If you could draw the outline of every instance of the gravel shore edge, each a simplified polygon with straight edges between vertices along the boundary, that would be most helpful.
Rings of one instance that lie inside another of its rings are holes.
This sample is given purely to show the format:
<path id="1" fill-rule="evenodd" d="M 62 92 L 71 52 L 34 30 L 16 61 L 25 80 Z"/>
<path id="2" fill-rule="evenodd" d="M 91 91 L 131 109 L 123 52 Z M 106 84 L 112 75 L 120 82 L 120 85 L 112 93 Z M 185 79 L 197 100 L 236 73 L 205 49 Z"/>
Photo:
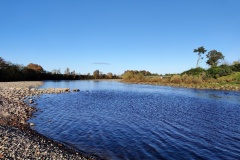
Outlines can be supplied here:
<path id="1" fill-rule="evenodd" d="M 27 121 L 37 109 L 28 104 L 37 105 L 34 101 L 34 97 L 39 96 L 42 94 L 57 94 L 65 92 L 70 92 L 70 89 L 66 88 L 60 88 L 56 89 L 52 88 L 48 89 L 36 89 L 43 84 L 43 82 L 37 81 L 25 82 L 0 82 L 0 159 L 47 159 L 60 160 L 64 159 L 69 160 L 69 159 L 78 160 L 99 159 L 98 157 L 90 156 L 83 153 L 77 150 L 64 145 L 60 143 L 50 139 L 44 136 L 33 130 L 30 126 L 35 124 L 27 123 Z M 76 89 L 72 91 L 80 91 Z"/>

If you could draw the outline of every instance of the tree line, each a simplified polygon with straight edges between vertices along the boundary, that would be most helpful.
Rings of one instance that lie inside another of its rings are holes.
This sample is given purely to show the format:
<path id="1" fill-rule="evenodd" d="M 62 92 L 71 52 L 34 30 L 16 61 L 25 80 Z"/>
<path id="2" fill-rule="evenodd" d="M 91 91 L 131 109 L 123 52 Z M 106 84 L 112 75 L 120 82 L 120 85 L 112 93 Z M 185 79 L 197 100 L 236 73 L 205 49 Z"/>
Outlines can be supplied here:
<path id="1" fill-rule="evenodd" d="M 197 58 L 196 68 L 193 68 L 178 74 L 167 74 L 163 76 L 161 74 L 160 76 L 156 74 L 154 77 L 150 72 L 147 74 L 142 71 L 138 71 L 128 70 L 123 73 L 122 78 L 124 81 L 135 82 L 150 82 L 171 83 L 197 83 L 208 82 L 206 81 L 212 82 L 221 77 L 230 75 L 236 73 L 238 73 L 236 77 L 231 80 L 238 83 L 239 83 L 240 79 L 239 75 L 240 69 L 240 60 L 236 61 L 235 61 L 231 64 L 224 63 L 220 64 L 220 60 L 224 60 L 225 57 L 222 52 L 215 50 L 211 50 L 206 54 L 206 58 L 207 58 L 206 62 L 210 67 L 206 69 L 199 67 L 199 62 L 203 59 L 203 55 L 208 51 L 202 46 L 195 49 L 194 48 L 193 52 L 198 54 L 198 60 Z"/>
<path id="2" fill-rule="evenodd" d="M 90 72 L 89 74 L 83 75 L 76 73 L 74 69 L 72 72 L 69 68 L 66 69 L 63 74 L 61 73 L 60 69 L 55 69 L 51 72 L 45 71 L 40 65 L 31 63 L 26 66 L 20 65 L 18 64 L 14 64 L 10 62 L 5 61 L 1 56 L 0 59 L 0 81 L 23 81 L 44 80 L 77 80 L 98 79 L 117 79 L 121 77 L 111 73 L 104 74 L 98 70 L 94 71 L 94 72 L 91 76 Z"/>

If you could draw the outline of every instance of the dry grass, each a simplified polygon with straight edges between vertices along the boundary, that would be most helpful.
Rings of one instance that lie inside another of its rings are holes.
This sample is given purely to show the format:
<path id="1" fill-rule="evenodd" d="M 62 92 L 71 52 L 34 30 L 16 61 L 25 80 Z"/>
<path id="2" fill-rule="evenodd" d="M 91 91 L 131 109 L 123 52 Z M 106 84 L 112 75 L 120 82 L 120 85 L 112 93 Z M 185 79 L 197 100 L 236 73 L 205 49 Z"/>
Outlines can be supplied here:
<path id="1" fill-rule="evenodd" d="M 131 80 L 123 80 L 123 82 L 135 83 L 150 84 L 159 85 L 163 85 L 179 87 L 196 88 L 213 89 L 232 90 L 240 90 L 240 73 L 236 73 L 229 76 L 222 77 L 217 79 L 211 78 L 207 78 L 206 74 L 202 72 L 199 76 L 195 75 L 196 76 L 184 74 L 185 75 L 174 75 L 170 77 L 163 77 L 163 78 L 159 76 L 152 77 L 154 76 L 149 77 L 145 77 L 140 79 L 137 79 L 137 77 L 131 78 Z"/>

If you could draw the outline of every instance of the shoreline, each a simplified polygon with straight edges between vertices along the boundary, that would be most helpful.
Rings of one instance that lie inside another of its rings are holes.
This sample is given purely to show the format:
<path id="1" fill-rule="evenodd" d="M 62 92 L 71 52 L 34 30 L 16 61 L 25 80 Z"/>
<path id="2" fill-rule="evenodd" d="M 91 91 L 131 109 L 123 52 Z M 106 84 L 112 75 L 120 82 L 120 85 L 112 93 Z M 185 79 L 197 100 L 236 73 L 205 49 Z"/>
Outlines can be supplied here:
<path id="1" fill-rule="evenodd" d="M 43 82 L 37 81 L 24 81 L 22 82 L 0 82 L 0 159 L 67 159 L 77 159 L 81 160 L 94 159 L 100 159 L 97 157 L 87 155 L 80 151 L 71 147 L 50 139 L 34 130 L 30 127 L 35 124 L 30 123 L 26 123 L 37 110 L 34 106 L 38 105 L 34 102 L 34 98 L 43 94 L 58 94 L 63 93 L 70 92 L 70 88 L 60 88 L 40 89 L 36 89 L 43 84 Z M 72 90 L 73 92 L 78 90 Z M 33 106 L 28 105 L 32 104 Z"/>
<path id="2" fill-rule="evenodd" d="M 206 86 L 210 84 L 198 84 L 200 85 L 194 84 L 189 85 L 185 84 L 181 84 L 167 83 L 165 84 L 157 82 L 144 82 L 138 81 L 140 82 L 123 81 L 118 81 L 122 83 L 132 84 L 136 84 L 149 85 L 160 86 L 164 86 L 180 88 L 188 88 L 193 89 L 208 90 L 225 91 L 233 91 L 238 92 L 240 91 L 240 87 L 226 84 L 221 86 L 216 86 L 219 84 L 215 84 L 213 85 L 212 83 L 212 86 Z"/>

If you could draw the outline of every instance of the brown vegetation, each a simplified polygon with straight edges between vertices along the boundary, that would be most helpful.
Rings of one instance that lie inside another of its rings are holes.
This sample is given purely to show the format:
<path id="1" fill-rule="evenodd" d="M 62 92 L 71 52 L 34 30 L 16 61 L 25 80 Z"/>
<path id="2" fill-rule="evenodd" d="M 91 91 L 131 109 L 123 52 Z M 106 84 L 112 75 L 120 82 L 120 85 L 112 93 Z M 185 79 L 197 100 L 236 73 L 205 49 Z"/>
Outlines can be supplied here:
<path id="1" fill-rule="evenodd" d="M 123 74 L 122 79 L 123 77 L 122 82 L 133 83 L 145 84 L 162 85 L 180 87 L 194 88 L 211 89 L 233 90 L 240 90 L 240 72 L 237 72 L 228 76 L 226 76 L 218 78 L 207 77 L 206 73 L 204 72 L 201 73 L 197 75 L 190 75 L 186 74 L 186 73 L 181 75 L 177 74 L 169 76 L 143 76 L 143 75 L 136 72 L 131 71 L 127 71 Z"/>
<path id="2" fill-rule="evenodd" d="M 39 72 L 43 72 L 44 71 L 42 67 L 40 65 L 31 63 L 26 66 L 27 69 L 31 69 Z"/>

